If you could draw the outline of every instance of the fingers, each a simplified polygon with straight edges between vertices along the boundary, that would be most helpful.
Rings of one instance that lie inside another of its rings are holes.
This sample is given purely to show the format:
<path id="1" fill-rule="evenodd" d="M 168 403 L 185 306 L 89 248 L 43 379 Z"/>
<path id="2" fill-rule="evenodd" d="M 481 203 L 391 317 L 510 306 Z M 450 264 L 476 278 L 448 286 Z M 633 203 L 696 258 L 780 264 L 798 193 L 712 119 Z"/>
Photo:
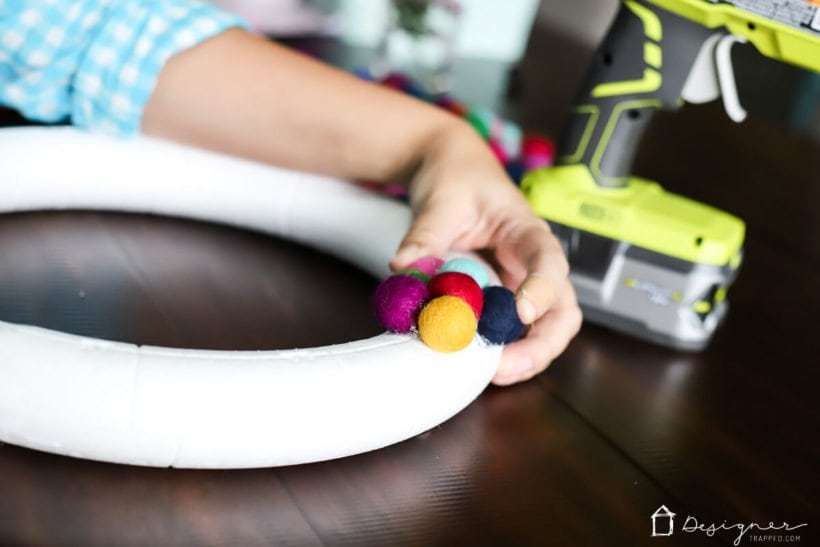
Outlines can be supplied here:
<path id="1" fill-rule="evenodd" d="M 553 305 L 555 298 L 555 292 L 554 283 L 544 274 L 536 271 L 528 274 L 524 281 L 519 287 L 516 293 L 516 306 L 519 317 L 524 324 L 530 324 L 540 317 Z"/>
<path id="2" fill-rule="evenodd" d="M 569 272 L 568 264 L 557 240 L 544 225 L 540 224 L 529 229 L 519 243 L 517 250 L 526 267 L 526 275 L 516 292 L 517 309 L 519 317 L 524 324 L 531 324 L 546 313 L 554 304 L 558 296 L 557 289 L 566 283 Z"/>
<path id="3" fill-rule="evenodd" d="M 493 382 L 499 385 L 507 385 L 526 380 L 544 370 L 565 348 L 580 328 L 582 319 L 574 291 L 569 279 L 569 266 L 556 238 L 548 232 L 531 231 L 527 238 L 522 240 L 519 250 L 520 255 L 524 256 L 528 272 L 517 292 L 517 310 L 522 321 L 531 326 L 525 338 L 509 345 L 504 351 L 501 364 Z"/>
<path id="4" fill-rule="evenodd" d="M 428 255 L 437 256 L 443 255 L 465 229 L 465 223 L 462 215 L 456 214 L 444 207 L 435 207 L 427 205 L 415 218 L 407 234 L 401 243 L 396 254 L 389 264 L 393 270 L 399 270 L 406 267 L 416 260 Z"/>
<path id="5" fill-rule="evenodd" d="M 493 381 L 496 385 L 507 385 L 526 380 L 541 372 L 563 351 L 581 327 L 582 316 L 576 300 L 574 291 L 567 277 L 562 284 L 556 288 L 557 298 L 554 305 L 538 320 L 532 325 L 526 337 L 507 346 L 504 350 L 501 363 Z"/>

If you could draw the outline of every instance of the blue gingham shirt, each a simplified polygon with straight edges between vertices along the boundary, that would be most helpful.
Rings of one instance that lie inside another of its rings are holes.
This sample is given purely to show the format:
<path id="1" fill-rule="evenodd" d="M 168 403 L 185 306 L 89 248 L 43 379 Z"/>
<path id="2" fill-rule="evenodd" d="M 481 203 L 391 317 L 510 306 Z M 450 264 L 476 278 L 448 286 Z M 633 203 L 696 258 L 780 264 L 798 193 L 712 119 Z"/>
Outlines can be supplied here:
<path id="1" fill-rule="evenodd" d="M 239 18 L 221 11 L 207 4 L 191 0 L 0 0 L 0 104 L 16 109 L 29 119 L 50 122 L 70 119 L 74 125 L 111 134 L 130 135 L 138 131 L 144 107 L 155 86 L 160 70 L 169 57 L 231 27 L 245 25 Z"/>

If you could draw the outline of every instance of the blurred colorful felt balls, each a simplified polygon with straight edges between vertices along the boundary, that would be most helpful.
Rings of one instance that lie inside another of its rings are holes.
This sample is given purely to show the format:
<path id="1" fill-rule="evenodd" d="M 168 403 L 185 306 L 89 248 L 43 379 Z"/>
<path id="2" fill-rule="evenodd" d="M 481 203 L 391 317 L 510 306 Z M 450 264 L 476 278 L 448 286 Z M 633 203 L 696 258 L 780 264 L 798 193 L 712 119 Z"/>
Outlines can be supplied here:
<path id="1" fill-rule="evenodd" d="M 489 148 L 503 166 L 514 184 L 520 184 L 526 172 L 552 165 L 555 157 L 555 146 L 552 140 L 540 133 L 528 131 L 526 134 L 519 125 L 500 116 L 492 110 L 478 105 L 469 105 L 448 94 L 427 94 L 419 83 L 405 74 L 391 73 L 378 77 L 365 68 L 355 72 L 361 78 L 431 103 L 463 119 L 486 141 Z M 406 192 L 403 186 L 389 192 L 386 186 L 381 188 L 390 195 L 406 200 Z"/>

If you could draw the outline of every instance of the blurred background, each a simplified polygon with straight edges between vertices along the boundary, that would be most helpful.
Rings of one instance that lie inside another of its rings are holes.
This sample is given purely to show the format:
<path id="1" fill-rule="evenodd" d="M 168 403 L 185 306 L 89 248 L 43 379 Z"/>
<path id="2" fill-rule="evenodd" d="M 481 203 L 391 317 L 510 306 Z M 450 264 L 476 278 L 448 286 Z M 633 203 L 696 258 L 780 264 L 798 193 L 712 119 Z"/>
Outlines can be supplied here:
<path id="1" fill-rule="evenodd" d="M 381 0 L 213 0 L 224 7 L 244 15 L 257 31 L 292 43 L 348 70 L 399 71 L 420 80 L 430 91 L 446 91 L 470 105 L 485 107 L 513 117 L 527 129 L 534 129 L 555 136 L 573 100 L 573 87 L 565 82 L 580 82 L 589 60 L 618 8 L 618 0 Z M 748 44 L 738 44 L 732 51 L 741 103 L 753 115 L 765 116 L 791 132 L 807 134 L 820 141 L 820 76 L 764 57 Z M 528 104 L 526 120 L 516 116 L 516 104 Z M 564 85 L 552 85 L 559 78 Z"/>

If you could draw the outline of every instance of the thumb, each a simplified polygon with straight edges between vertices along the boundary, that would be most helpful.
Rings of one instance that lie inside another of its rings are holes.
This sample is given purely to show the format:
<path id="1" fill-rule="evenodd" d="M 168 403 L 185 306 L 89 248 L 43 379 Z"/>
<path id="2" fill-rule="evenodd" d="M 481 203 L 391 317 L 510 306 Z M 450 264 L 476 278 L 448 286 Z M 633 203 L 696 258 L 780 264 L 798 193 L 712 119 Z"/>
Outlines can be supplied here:
<path id="1" fill-rule="evenodd" d="M 390 267 L 394 270 L 404 269 L 418 259 L 427 256 L 440 256 L 446 252 L 460 235 L 464 228 L 463 219 L 452 211 L 448 211 L 444 208 L 428 207 L 417 213 L 407 233 L 390 263 Z"/>
<path id="2" fill-rule="evenodd" d="M 541 220 L 522 236 L 519 245 L 523 255 L 528 273 L 516 292 L 516 305 L 519 316 L 523 323 L 530 324 L 537 320 L 554 306 L 558 293 L 558 288 L 563 287 L 569 277 L 569 267 L 559 242 L 549 231 L 545 231 Z"/>
<path id="3" fill-rule="evenodd" d="M 554 282 L 544 274 L 539 272 L 531 272 L 527 276 L 516 292 L 516 307 L 519 317 L 524 324 L 530 324 L 542 316 L 547 310 L 551 308 L 556 298 Z"/>

